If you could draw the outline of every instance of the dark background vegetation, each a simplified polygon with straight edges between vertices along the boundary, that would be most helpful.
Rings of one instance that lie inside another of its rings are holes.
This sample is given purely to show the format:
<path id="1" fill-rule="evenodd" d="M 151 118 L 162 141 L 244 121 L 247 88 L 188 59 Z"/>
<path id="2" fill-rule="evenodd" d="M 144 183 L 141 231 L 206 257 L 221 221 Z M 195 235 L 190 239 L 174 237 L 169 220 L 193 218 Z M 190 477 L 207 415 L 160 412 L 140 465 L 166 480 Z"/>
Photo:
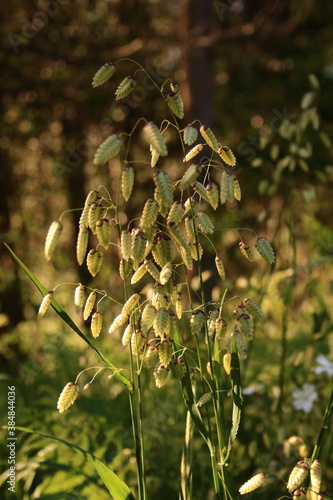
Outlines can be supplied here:
<path id="1" fill-rule="evenodd" d="M 333 241 L 332 218 L 332 150 L 328 139 L 332 134 L 333 98 L 333 3 L 320 1 L 208 0 L 161 1 L 157 0 L 61 0 L 1 2 L 1 86 L 0 183 L 1 231 L 8 243 L 48 288 L 60 282 L 90 282 L 86 269 L 75 266 L 76 226 L 80 211 L 67 215 L 61 249 L 53 264 L 46 263 L 42 252 L 47 226 L 65 210 L 82 207 L 87 192 L 103 183 L 116 192 L 118 182 L 103 168 L 93 166 L 92 161 L 96 148 L 111 132 L 130 131 L 140 116 L 159 122 L 165 115 L 164 103 L 143 77 L 132 97 L 115 106 L 112 99 L 117 83 L 137 69 L 128 59 L 137 60 L 161 86 L 167 78 L 178 82 L 185 101 L 184 126 L 195 118 L 212 127 L 219 138 L 233 150 L 237 158 L 237 173 L 244 196 L 236 216 L 232 208 L 222 216 L 225 227 L 250 227 L 272 239 L 278 251 L 276 271 L 284 271 L 294 265 L 299 270 L 290 300 L 285 300 L 284 290 L 279 290 L 281 311 L 272 297 L 271 320 L 250 360 L 244 383 L 266 382 L 271 390 L 249 397 L 234 458 L 235 486 L 254 472 L 270 463 L 270 471 L 282 476 L 298 454 L 288 457 L 283 445 L 291 435 L 300 435 L 311 452 L 325 406 L 325 397 L 331 382 L 327 374 L 314 380 L 313 363 L 318 352 L 332 357 L 332 267 Z M 40 297 L 2 247 L 0 257 L 0 327 L 1 391 L 5 396 L 7 385 L 16 384 L 18 396 L 18 423 L 59 435 L 89 449 L 110 464 L 131 486 L 135 479 L 127 400 L 121 388 L 104 380 L 61 419 L 54 406 L 62 387 L 86 366 L 97 364 L 95 359 L 54 316 L 36 325 Z M 18 498 L 91 498 L 107 498 L 92 471 L 69 452 L 45 441 L 21 437 Z M 185 416 L 174 398 L 152 391 L 146 407 L 149 476 L 152 498 L 177 498 L 177 475 Z M 279 384 L 276 352 L 280 347 L 280 334 L 286 314 L 289 333 L 285 382 L 293 390 L 309 378 L 323 396 L 310 415 L 294 411 L 287 400 L 277 408 L 273 388 Z M 235 252 L 235 240 L 231 239 L 224 249 L 231 287 L 260 288 L 260 272 L 250 281 L 249 267 Z M 320 123 L 318 128 L 300 125 L 307 107 L 300 108 L 301 97 L 311 90 L 308 77 L 312 72 L 320 80 L 310 112 L 319 114 Z M 207 498 L 209 460 L 198 439 L 197 450 L 202 455 L 195 463 L 195 498 Z M 116 77 L 99 89 L 91 88 L 91 78 L 104 62 L 121 60 Z M 299 156 L 290 145 L 295 140 L 280 136 L 280 128 L 285 119 L 299 126 L 300 144 L 312 152 Z M 135 190 L 135 200 L 126 207 L 133 216 L 146 198 L 144 173 L 139 173 Z M 327 447 L 326 489 L 333 480 L 333 463 Z M 73 311 L 69 292 L 60 286 L 58 298 Z M 278 497 L 283 489 L 281 480 L 278 487 L 272 483 L 269 498 Z M 272 354 L 271 367 L 263 368 L 261 360 Z M 133 138 L 134 148 L 140 146 L 139 134 Z M 115 348 L 113 356 L 124 356 L 120 348 Z M 272 150 L 272 143 L 279 146 L 277 157 Z M 277 166 L 287 156 L 285 169 Z M 175 435 L 166 444 L 164 435 Z M 60 482 L 63 490 L 51 490 Z M 178 156 L 179 170 L 184 168 Z"/>

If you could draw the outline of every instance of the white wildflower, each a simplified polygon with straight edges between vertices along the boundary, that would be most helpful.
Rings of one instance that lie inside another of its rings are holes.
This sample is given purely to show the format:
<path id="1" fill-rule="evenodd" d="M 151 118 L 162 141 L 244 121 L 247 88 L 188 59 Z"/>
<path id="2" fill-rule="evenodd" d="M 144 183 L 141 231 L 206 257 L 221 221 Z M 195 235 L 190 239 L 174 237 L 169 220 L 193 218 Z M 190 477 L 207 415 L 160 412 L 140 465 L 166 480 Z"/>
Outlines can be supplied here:
<path id="1" fill-rule="evenodd" d="M 333 375 L 333 362 L 329 361 L 326 356 L 325 356 L 321 354 L 317 356 L 315 361 L 319 365 L 314 368 L 314 371 L 317 375 L 322 373 L 326 373 L 329 375 Z"/>
<path id="2" fill-rule="evenodd" d="M 297 410 L 303 410 L 306 414 L 310 412 L 313 406 L 314 401 L 318 397 L 318 393 L 316 392 L 313 384 L 305 383 L 300 389 L 296 389 L 292 394 L 293 402 L 293 407 Z"/>

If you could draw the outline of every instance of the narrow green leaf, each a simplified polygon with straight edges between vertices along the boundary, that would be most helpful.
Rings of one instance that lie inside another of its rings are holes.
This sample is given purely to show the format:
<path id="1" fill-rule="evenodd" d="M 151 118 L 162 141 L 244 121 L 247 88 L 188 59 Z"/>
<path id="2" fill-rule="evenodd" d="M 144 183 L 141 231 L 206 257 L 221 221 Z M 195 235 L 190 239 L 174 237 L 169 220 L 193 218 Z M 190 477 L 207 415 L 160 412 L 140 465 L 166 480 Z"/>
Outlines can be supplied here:
<path id="1" fill-rule="evenodd" d="M 81 331 L 68 315 L 59 303 L 53 298 L 51 305 L 60 317 L 67 323 L 70 328 L 74 331 L 93 349 L 103 362 L 111 371 L 114 374 L 115 378 L 121 382 L 131 391 L 133 390 L 131 382 L 122 374 L 120 370 L 103 355 L 90 341 Z M 5 241 L 1 238 L 5 246 L 11 254 L 14 259 L 25 272 L 39 290 L 43 296 L 47 295 L 48 291 L 18 257 L 15 253 Z"/>
<path id="2" fill-rule="evenodd" d="M 232 425 L 229 437 L 229 441 L 225 458 L 225 462 L 227 460 L 231 450 L 234 441 L 235 441 L 238 431 L 240 422 L 241 414 L 242 397 L 241 392 L 241 388 L 240 367 L 236 344 L 235 340 L 233 340 L 230 347 L 231 355 L 231 373 L 230 371 L 232 394 L 233 401 L 232 412 Z"/>
<path id="3" fill-rule="evenodd" d="M 80 453 L 93 465 L 96 471 L 114 499 L 115 500 L 134 500 L 134 496 L 128 486 L 122 481 L 118 477 L 113 471 L 95 456 L 89 452 L 69 442 L 62 439 L 23 427 L 17 426 L 16 429 L 23 432 L 41 436 L 63 444 L 74 450 L 75 452 Z M 7 428 L 7 426 L 2 426 L 3 430 Z"/>

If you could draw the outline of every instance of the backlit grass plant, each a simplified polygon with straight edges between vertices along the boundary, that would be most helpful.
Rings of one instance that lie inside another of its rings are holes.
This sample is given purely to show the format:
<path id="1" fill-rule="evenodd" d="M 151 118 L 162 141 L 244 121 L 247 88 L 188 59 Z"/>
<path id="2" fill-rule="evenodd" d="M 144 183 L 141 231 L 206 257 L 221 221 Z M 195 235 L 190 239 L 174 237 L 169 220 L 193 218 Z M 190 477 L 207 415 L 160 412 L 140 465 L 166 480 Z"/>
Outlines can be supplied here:
<path id="1" fill-rule="evenodd" d="M 116 247 L 119 259 L 112 265 L 117 268 L 123 284 L 122 289 L 94 288 L 78 282 L 73 287 L 75 307 L 85 321 L 90 321 L 91 340 L 79 333 L 97 353 L 109 371 L 123 384 L 129 395 L 134 445 L 137 465 L 137 499 L 144 500 L 151 498 L 147 484 L 144 429 L 142 424 L 144 408 L 142 384 L 142 373 L 147 370 L 157 389 L 167 385 L 171 377 L 177 378 L 187 414 L 182 460 L 180 466 L 179 499 L 192 500 L 192 442 L 194 429 L 200 433 L 208 448 L 211 462 L 212 482 L 217 499 L 236 500 L 238 487 L 228 471 L 233 443 L 237 437 L 242 411 L 241 360 L 246 358 L 249 342 L 255 342 L 255 327 L 266 318 L 259 305 L 250 297 L 231 297 L 225 285 L 229 270 L 224 265 L 219 243 L 216 249 L 216 233 L 220 234 L 219 215 L 225 204 L 241 200 L 241 187 L 233 171 L 237 161 L 230 148 L 218 140 L 211 128 L 197 121 L 181 127 L 178 122 L 184 115 L 181 93 L 176 83 L 167 82 L 160 88 L 152 81 L 165 103 L 165 118 L 160 124 L 144 118 L 138 120 L 131 133 L 117 132 L 105 139 L 95 153 L 94 164 L 101 167 L 117 156 L 122 165 L 119 193 L 111 194 L 107 185 L 89 191 L 82 209 L 77 234 L 77 263 L 85 265 L 93 279 L 108 262 L 103 256 L 110 246 Z M 145 150 L 147 177 L 151 176 L 153 189 L 143 193 L 143 206 L 137 206 L 135 218 L 124 224 L 119 214 L 135 192 L 137 162 L 132 159 L 131 147 L 134 134 Z M 121 343 L 128 353 L 128 366 L 119 367 L 115 358 L 110 363 L 92 342 L 107 329 L 109 336 L 121 331 Z M 317 494 L 320 483 L 317 450 L 311 459 L 297 466 L 297 474 L 293 472 L 287 486 L 292 498 L 301 497 L 306 479 L 305 471 L 312 471 L 311 480 Z M 265 237 L 256 237 L 253 247 L 240 236 L 246 231 L 238 229 L 240 253 L 251 262 L 256 254 L 272 265 L 275 259 L 273 248 Z M 215 254 L 214 276 L 220 290 L 218 301 L 205 296 L 202 258 L 206 252 Z M 167 170 L 164 160 L 168 155 L 169 130 L 175 131 L 179 139 L 179 176 L 175 180 Z M 78 376 L 75 382 L 68 382 L 59 397 L 57 409 L 62 413 L 74 405 L 80 390 Z M 38 284 L 44 296 L 39 312 L 41 317 L 51 305 L 77 333 L 77 328 L 56 301 L 56 287 L 48 293 Z M 45 243 L 45 258 L 50 261 L 56 249 L 64 222 L 52 221 Z M 109 62 L 102 66 L 93 79 L 93 87 L 101 86 L 116 73 L 116 64 Z M 115 91 L 116 100 L 125 98 L 135 89 L 137 74 L 124 78 Z M 239 494 L 246 494 L 263 485 L 266 477 L 261 471 L 240 487 Z M 129 490 L 107 484 L 114 499 L 133 498 Z M 191 289 L 191 281 L 196 274 L 200 285 L 198 294 Z M 110 304 L 112 319 L 106 312 L 105 302 Z M 136 73 L 146 71 L 140 66 Z"/>

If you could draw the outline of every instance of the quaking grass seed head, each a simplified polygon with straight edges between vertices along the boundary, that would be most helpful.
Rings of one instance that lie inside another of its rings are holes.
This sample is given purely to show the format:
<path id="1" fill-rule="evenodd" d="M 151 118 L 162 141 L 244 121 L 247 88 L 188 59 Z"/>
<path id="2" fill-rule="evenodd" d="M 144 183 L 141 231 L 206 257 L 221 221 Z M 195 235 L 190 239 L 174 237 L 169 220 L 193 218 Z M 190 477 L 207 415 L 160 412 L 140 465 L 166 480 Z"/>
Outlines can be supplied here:
<path id="1" fill-rule="evenodd" d="M 242 495 L 249 493 L 255 490 L 261 486 L 263 485 L 265 478 L 264 474 L 260 473 L 252 477 L 239 488 L 239 493 Z"/>
<path id="2" fill-rule="evenodd" d="M 295 490 L 301 485 L 308 475 L 309 473 L 309 467 L 307 462 L 303 461 L 299 461 L 296 465 L 292 470 L 290 475 L 288 479 L 287 488 L 290 493 L 291 493 Z"/>
<path id="3" fill-rule="evenodd" d="M 50 291 L 49 293 L 44 296 L 40 305 L 38 312 L 38 317 L 39 319 L 43 317 L 47 311 L 52 301 L 53 297 L 53 291 Z"/>
<path id="4" fill-rule="evenodd" d="M 58 221 L 54 221 L 50 226 L 46 238 L 44 250 L 45 256 L 47 260 L 51 260 L 60 237 L 63 228 L 62 224 Z"/>
<path id="5" fill-rule="evenodd" d="M 73 405 L 78 396 L 79 392 L 79 388 L 77 384 L 69 381 L 63 389 L 58 399 L 57 406 L 58 411 L 59 409 L 59 413 L 63 413 L 65 411 L 71 406 Z"/>

